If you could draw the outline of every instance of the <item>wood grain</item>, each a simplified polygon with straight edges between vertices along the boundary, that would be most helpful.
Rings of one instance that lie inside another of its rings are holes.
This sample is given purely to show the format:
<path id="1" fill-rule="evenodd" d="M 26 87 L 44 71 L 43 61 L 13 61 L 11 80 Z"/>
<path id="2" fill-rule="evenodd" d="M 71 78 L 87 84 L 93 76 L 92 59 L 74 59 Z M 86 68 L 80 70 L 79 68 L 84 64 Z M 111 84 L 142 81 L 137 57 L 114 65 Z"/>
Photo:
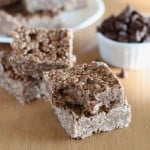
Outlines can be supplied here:
<path id="1" fill-rule="evenodd" d="M 132 150 L 150 150 L 150 71 L 129 71 L 128 78 L 121 80 L 125 88 L 128 100 L 132 107 L 132 122 L 129 128 L 125 129 L 117 130 L 107 133 L 97 134 L 84 140 L 77 141 L 70 138 L 67 135 L 60 125 L 57 119 L 53 113 L 48 102 L 40 101 L 36 101 L 28 105 L 23 106 L 18 103 L 13 97 L 4 91 L 5 90 L 0 89 L 0 150 L 65 150 Z M 75 52 L 78 57 L 78 63 L 89 62 L 98 58 L 99 57 L 95 34 L 95 25 L 86 29 L 75 34 Z M 129 2 L 136 8 L 139 10 L 148 12 L 150 9 L 150 4 L 149 0 L 144 0 L 140 1 L 134 0 L 126 0 L 122 1 L 118 0 L 105 0 L 107 7 L 105 17 L 113 12 L 117 12 L 124 7 Z M 9 49 L 10 47 L 6 45 L 0 45 L 0 49 Z M 114 69 L 115 73 L 119 71 L 118 69 Z"/>

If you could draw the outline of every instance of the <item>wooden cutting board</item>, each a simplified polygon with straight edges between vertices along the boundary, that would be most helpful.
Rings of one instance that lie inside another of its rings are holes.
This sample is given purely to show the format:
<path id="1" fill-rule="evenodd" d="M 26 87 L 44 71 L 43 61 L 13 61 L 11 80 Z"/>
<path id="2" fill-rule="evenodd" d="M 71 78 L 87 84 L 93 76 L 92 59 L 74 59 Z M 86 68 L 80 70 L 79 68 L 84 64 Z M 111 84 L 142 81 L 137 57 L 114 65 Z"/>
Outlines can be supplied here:
<path id="1" fill-rule="evenodd" d="M 150 71 L 129 71 L 128 78 L 121 80 L 125 88 L 128 100 L 132 107 L 132 121 L 129 128 L 117 130 L 110 132 L 99 134 L 97 134 L 83 140 L 74 140 L 67 136 L 64 130 L 60 125 L 51 108 L 49 102 L 39 101 L 35 101 L 28 105 L 23 106 L 18 103 L 13 97 L 6 92 L 0 88 L 0 150 L 150 150 Z M 98 58 L 98 50 L 96 42 L 95 33 L 95 29 L 94 25 L 89 28 L 75 34 L 75 53 L 78 58 L 78 63 L 89 62 Z M 150 4 L 149 0 L 144 0 L 140 1 L 134 0 L 126 0 L 122 1 L 118 0 L 106 0 L 107 7 L 107 11 L 106 16 L 113 12 L 117 12 L 124 7 L 127 2 L 130 2 L 137 9 L 146 11 L 150 10 Z M 0 49 L 9 49 L 9 45 L 0 45 Z M 114 71 L 116 72 L 120 71 L 115 69 Z"/>

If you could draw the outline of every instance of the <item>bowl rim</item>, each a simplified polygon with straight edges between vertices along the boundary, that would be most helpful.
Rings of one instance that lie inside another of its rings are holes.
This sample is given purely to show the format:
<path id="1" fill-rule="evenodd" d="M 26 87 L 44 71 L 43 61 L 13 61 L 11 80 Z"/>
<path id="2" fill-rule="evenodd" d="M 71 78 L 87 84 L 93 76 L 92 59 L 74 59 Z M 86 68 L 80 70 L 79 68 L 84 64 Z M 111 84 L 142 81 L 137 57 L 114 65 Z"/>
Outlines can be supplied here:
<path id="1" fill-rule="evenodd" d="M 138 46 L 136 45 L 142 46 L 140 45 L 144 46 L 142 45 L 146 45 L 150 46 L 150 42 L 147 42 L 143 43 L 145 42 L 141 43 L 131 42 L 132 43 L 120 42 L 116 41 L 108 38 L 103 34 L 102 33 L 97 31 L 97 36 L 101 36 L 99 37 L 104 38 L 102 39 L 112 44 L 123 46 L 136 46 L 134 45 Z"/>

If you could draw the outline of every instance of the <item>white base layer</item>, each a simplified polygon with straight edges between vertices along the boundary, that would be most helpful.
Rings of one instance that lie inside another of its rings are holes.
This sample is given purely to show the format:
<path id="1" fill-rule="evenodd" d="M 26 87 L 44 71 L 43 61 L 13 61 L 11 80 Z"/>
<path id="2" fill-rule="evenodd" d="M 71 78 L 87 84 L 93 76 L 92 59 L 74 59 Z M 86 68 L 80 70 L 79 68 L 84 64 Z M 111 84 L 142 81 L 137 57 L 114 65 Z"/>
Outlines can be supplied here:
<path id="1" fill-rule="evenodd" d="M 43 98 L 44 95 L 46 94 L 43 88 L 43 84 L 39 81 L 39 82 L 34 81 L 30 81 L 24 82 L 26 81 L 15 80 L 9 77 L 6 72 L 3 72 L 3 67 L 0 63 L 0 88 L 6 89 L 5 90 L 16 98 L 19 102 L 23 104 L 31 102 L 31 101 Z"/>
<path id="2" fill-rule="evenodd" d="M 88 117 L 87 117 L 83 115 L 79 118 L 76 114 L 67 109 L 66 110 L 63 108 L 53 107 L 58 118 L 59 119 L 61 124 L 68 134 L 73 138 L 80 138 L 82 139 L 86 137 L 90 136 L 94 133 L 105 131 L 111 131 L 115 129 L 115 128 L 119 128 L 128 127 L 129 124 L 131 120 L 131 109 L 129 105 L 128 104 L 124 104 L 115 108 L 111 109 L 109 113 L 102 112 L 94 116 Z"/>

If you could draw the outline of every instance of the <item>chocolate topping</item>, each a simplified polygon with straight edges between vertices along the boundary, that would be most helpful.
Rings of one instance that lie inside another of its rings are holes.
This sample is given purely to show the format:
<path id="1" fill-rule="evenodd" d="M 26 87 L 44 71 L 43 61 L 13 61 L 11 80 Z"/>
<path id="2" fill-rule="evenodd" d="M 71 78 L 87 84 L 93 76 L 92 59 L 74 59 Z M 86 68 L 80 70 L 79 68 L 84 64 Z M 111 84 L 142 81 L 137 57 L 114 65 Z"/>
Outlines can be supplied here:
<path id="1" fill-rule="evenodd" d="M 99 112 L 100 111 L 108 112 L 111 107 L 112 107 L 122 99 L 120 96 L 120 91 L 122 94 L 122 88 L 118 80 L 115 75 L 104 63 L 98 62 L 94 62 L 90 64 L 76 65 L 75 67 L 62 70 L 52 71 L 47 75 L 50 82 L 52 86 L 52 91 L 51 91 L 53 95 L 52 103 L 58 107 L 63 107 L 67 109 L 72 109 L 75 113 L 80 114 L 84 114 L 88 116 L 93 115 Z"/>

